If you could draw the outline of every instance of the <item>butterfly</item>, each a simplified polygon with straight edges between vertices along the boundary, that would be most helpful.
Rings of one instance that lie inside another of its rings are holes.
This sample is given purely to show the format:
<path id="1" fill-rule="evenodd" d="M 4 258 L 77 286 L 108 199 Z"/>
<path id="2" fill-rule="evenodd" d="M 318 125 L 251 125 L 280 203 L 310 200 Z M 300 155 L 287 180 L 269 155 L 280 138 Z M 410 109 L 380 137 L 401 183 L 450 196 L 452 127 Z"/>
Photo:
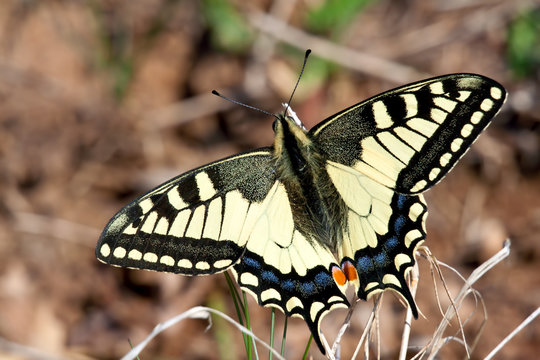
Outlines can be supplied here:
<path id="1" fill-rule="evenodd" d="M 192 275 L 212 274 L 230 270 L 241 288 L 255 297 L 260 305 L 278 308 L 288 315 L 304 318 L 321 352 L 325 352 L 319 327 L 323 318 L 331 310 L 350 306 L 344 291 L 351 283 L 359 298 L 365 300 L 385 290 L 392 290 L 404 298 L 416 319 L 418 311 L 405 278 L 415 262 L 414 253 L 426 236 L 427 207 L 422 193 L 442 179 L 463 155 L 499 110 L 506 98 L 506 90 L 494 80 L 476 74 L 453 74 L 420 81 L 388 91 L 352 106 L 324 120 L 308 131 L 290 116 L 277 113 L 273 125 L 275 139 L 273 145 L 231 156 L 197 168 L 172 179 L 136 199 L 118 212 L 106 226 L 97 244 L 96 255 L 100 261 L 111 265 Z"/>

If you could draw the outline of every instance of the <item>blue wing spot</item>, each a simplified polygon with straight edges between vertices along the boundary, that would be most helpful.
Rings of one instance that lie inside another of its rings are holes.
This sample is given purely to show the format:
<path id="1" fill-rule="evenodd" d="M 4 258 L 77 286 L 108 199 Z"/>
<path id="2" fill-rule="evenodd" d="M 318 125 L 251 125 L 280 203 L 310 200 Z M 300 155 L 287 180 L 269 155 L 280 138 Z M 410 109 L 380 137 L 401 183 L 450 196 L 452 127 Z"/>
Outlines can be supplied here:
<path id="1" fill-rule="evenodd" d="M 375 256 L 374 259 L 374 260 L 377 264 L 377 265 L 382 267 L 388 264 L 388 260 L 389 260 L 387 255 L 386 252 L 383 251 Z"/>
<path id="2" fill-rule="evenodd" d="M 301 292 L 306 295 L 310 295 L 316 292 L 316 287 L 314 283 L 312 282 L 305 282 L 307 283 L 302 283 L 300 287 L 301 287 Z"/>
<path id="3" fill-rule="evenodd" d="M 398 246 L 399 244 L 397 237 L 393 236 L 386 241 L 385 245 L 384 245 L 387 250 L 390 250 Z"/>
<path id="4" fill-rule="evenodd" d="M 314 277 L 314 282 L 315 280 L 316 285 L 324 287 L 328 286 L 332 282 L 332 278 L 329 274 L 321 272 Z"/>
<path id="5" fill-rule="evenodd" d="M 373 263 L 371 259 L 367 256 L 364 256 L 358 259 L 356 267 L 358 272 L 367 272 L 373 270 Z"/>
<path id="6" fill-rule="evenodd" d="M 398 234 L 400 233 L 403 228 L 405 224 L 405 217 L 402 215 L 395 220 L 394 227 L 394 231 Z"/>
<path id="7" fill-rule="evenodd" d="M 250 267 L 260 269 L 261 267 L 260 263 L 256 260 L 248 257 L 244 257 L 242 260 L 244 264 Z"/>
<path id="8" fill-rule="evenodd" d="M 281 284 L 281 288 L 285 290 L 290 292 L 294 290 L 295 286 L 294 282 L 291 280 L 284 280 Z"/>
<path id="9" fill-rule="evenodd" d="M 263 271 L 261 275 L 262 279 L 273 283 L 278 283 L 279 281 L 279 279 L 273 272 L 269 271 Z"/>
<path id="10" fill-rule="evenodd" d="M 407 199 L 407 197 L 403 195 L 399 194 L 397 199 L 397 203 L 398 209 L 402 210 L 404 208 L 405 202 Z"/>

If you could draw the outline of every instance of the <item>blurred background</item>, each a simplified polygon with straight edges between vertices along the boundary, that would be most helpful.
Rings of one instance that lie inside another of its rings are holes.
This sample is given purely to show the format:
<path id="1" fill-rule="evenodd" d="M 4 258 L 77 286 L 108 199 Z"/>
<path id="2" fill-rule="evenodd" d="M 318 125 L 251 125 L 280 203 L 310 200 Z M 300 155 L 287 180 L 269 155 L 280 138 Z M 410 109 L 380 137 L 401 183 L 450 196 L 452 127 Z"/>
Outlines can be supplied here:
<path id="1" fill-rule="evenodd" d="M 502 111 L 450 175 L 426 194 L 430 212 L 426 244 L 435 256 L 466 275 L 499 250 L 507 236 L 512 239 L 511 256 L 484 276 L 475 286 L 483 297 L 489 320 L 471 357 L 480 360 L 540 304 L 540 1 L 506 0 L 372 0 L 356 1 L 334 0 L 205 0 L 201 1 L 173 0 L 4 0 L 0 2 L 0 359 L 116 359 L 145 337 L 156 324 L 197 305 L 207 305 L 235 315 L 223 275 L 195 278 L 115 268 L 98 263 L 93 253 L 99 234 L 111 216 L 135 197 L 162 182 L 189 169 L 238 152 L 272 143 L 271 118 L 210 95 L 211 89 L 267 111 L 279 113 L 292 92 L 306 48 L 314 50 L 291 105 L 308 128 L 344 108 L 383 91 L 431 76 L 457 72 L 477 72 L 499 81 L 511 94 Z M 208 332 L 204 321 L 189 320 L 171 328 L 152 342 L 141 359 L 244 359 L 242 335 L 218 320 Z M 411 344 L 422 348 L 440 320 L 428 262 L 421 258 L 418 306 L 427 317 L 413 322 Z M 381 313 L 381 358 L 396 359 L 404 310 L 394 295 L 386 294 Z M 529 359 L 540 353 L 540 322 L 536 319 L 502 350 L 501 359 Z M 342 343 L 342 358 L 350 358 L 373 304 L 361 302 Z M 285 356 L 299 359 L 310 334 L 303 320 L 290 319 Z M 267 340 L 271 311 L 256 306 L 250 297 L 254 333 Z M 478 332 L 484 312 L 472 299 L 463 310 L 463 320 L 473 313 L 464 331 L 472 339 Z M 336 310 L 323 321 L 323 332 L 332 340 L 346 313 Z M 441 353 L 442 358 L 464 358 L 463 346 L 452 340 Z M 449 271 L 444 272 L 450 290 L 455 296 L 463 282 Z M 282 327 L 284 315 L 277 314 L 278 334 Z M 455 335 L 459 327 L 454 323 L 448 335 Z M 322 357 L 312 345 L 311 355 Z M 449 303 L 441 294 L 443 307 Z"/>

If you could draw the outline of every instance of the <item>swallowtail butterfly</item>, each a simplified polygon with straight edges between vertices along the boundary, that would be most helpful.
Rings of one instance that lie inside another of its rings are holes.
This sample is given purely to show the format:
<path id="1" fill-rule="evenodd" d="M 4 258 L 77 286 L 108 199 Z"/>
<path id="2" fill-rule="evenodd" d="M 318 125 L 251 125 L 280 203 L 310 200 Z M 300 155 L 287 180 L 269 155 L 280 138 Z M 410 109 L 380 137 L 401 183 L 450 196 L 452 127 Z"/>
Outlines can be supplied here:
<path id="1" fill-rule="evenodd" d="M 453 74 L 416 82 L 378 95 L 331 116 L 307 131 L 287 115 L 275 115 L 273 145 L 229 157 L 192 170 L 168 181 L 138 198 L 119 211 L 110 221 L 101 235 L 96 251 L 98 260 L 111 265 L 192 275 L 205 275 L 231 270 L 242 289 L 253 295 L 261 305 L 279 308 L 288 316 L 299 316 L 305 320 L 320 349 L 324 352 L 320 337 L 320 321 L 332 309 L 350 306 L 344 292 L 348 284 L 354 285 L 358 297 L 365 300 L 382 291 L 394 290 L 406 300 L 416 318 L 418 313 L 405 277 L 413 265 L 415 249 L 424 241 L 427 209 L 422 193 L 442 179 L 463 155 L 501 107 L 506 97 L 506 90 L 494 80 L 475 74 Z"/>

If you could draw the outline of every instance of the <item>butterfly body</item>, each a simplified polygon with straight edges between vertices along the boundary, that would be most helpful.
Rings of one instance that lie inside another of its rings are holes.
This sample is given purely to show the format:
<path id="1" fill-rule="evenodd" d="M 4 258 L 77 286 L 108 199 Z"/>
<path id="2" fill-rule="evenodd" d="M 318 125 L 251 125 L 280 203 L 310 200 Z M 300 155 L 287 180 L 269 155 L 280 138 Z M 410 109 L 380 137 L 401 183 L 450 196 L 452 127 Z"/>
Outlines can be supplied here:
<path id="1" fill-rule="evenodd" d="M 365 300 L 382 291 L 393 290 L 407 301 L 415 317 L 418 312 L 405 277 L 414 264 L 414 253 L 426 237 L 425 226 L 427 207 L 421 193 L 433 186 L 445 176 L 469 148 L 504 103 L 506 92 L 500 84 L 483 76 L 472 74 L 453 74 L 421 81 L 394 89 L 368 99 L 324 120 L 307 132 L 287 115 L 277 115 L 274 124 L 275 140 L 272 146 L 232 156 L 197 168 L 168 181 L 136 199 L 121 210 L 111 219 L 101 235 L 96 250 L 97 259 L 111 265 L 177 273 L 187 275 L 204 275 L 230 270 L 242 289 L 253 295 L 261 305 L 278 308 L 288 316 L 298 316 L 305 320 L 319 348 L 324 352 L 320 334 L 320 322 L 330 310 L 350 306 L 344 292 L 349 284 L 354 286 L 358 297 Z"/>
<path id="2" fill-rule="evenodd" d="M 287 116 L 277 115 L 274 128 L 276 134 L 273 149 L 273 154 L 277 176 L 285 188 L 290 204 L 295 226 L 307 239 L 317 239 L 316 241 L 327 246 L 329 250 L 336 251 L 342 239 L 342 234 L 346 226 L 346 206 L 333 184 L 325 168 L 326 156 L 321 151 L 316 142 L 311 139 L 311 135 L 291 118 Z"/>

